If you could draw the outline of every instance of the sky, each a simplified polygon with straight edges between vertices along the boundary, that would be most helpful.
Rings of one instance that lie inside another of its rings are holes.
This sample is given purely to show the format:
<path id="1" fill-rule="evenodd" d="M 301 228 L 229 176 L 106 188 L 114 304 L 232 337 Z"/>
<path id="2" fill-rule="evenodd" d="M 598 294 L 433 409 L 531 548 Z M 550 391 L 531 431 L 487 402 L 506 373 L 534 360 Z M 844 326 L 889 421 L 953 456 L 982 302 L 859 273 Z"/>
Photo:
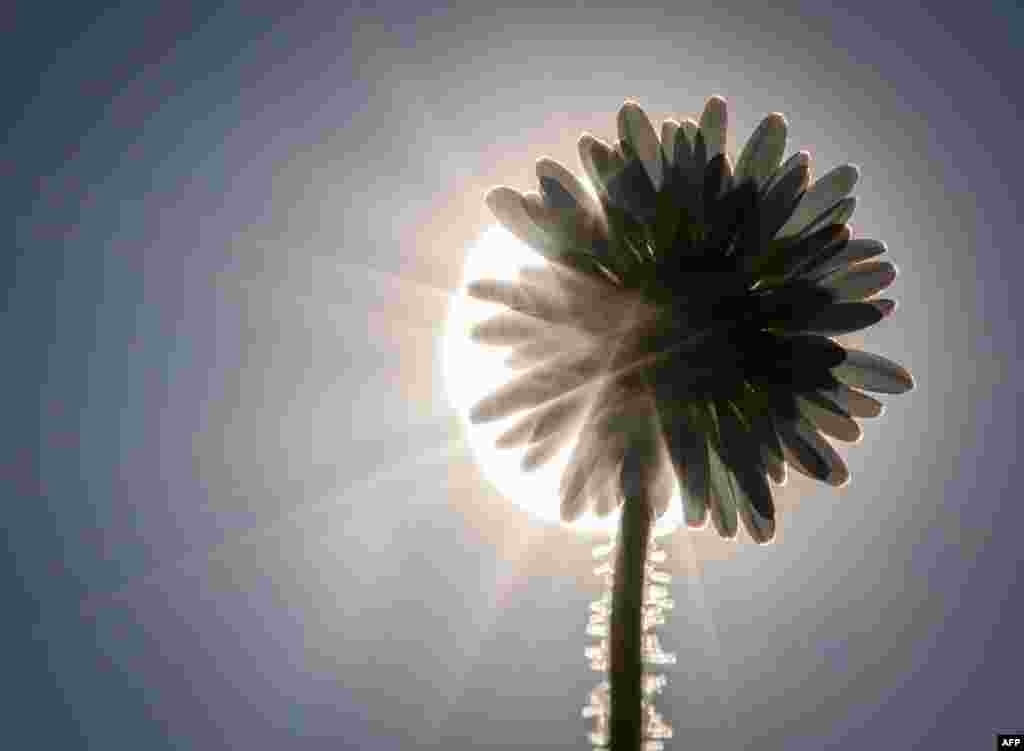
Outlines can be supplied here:
<path id="1" fill-rule="evenodd" d="M 121 6 L 37 1 L 6 8 L 0 50 L 6 75 L 0 177 L 8 251 L 2 254 L 0 497 L 3 501 L 2 747 L 70 749 L 356 749 L 586 747 L 581 708 L 597 679 L 584 659 L 587 604 L 601 589 L 589 561 L 594 538 L 533 520 L 486 480 L 444 389 L 439 343 L 467 251 L 493 222 L 482 199 L 493 184 L 534 191 L 533 162 L 546 154 L 578 171 L 574 143 L 584 129 L 612 140 L 618 106 L 631 97 L 655 118 L 695 116 L 712 93 L 729 100 L 732 149 L 772 110 L 789 118 L 789 151 L 809 149 L 817 175 L 844 161 L 860 165 L 855 235 L 884 240 L 899 271 L 896 314 L 866 333 L 865 346 L 907 365 L 918 385 L 865 425 L 865 441 L 844 451 L 854 479 L 844 490 L 799 483 L 780 500 L 779 540 L 766 548 L 684 532 L 665 538 L 677 606 L 660 636 L 679 659 L 657 704 L 677 733 L 669 748 L 983 748 L 999 732 L 1024 731 L 1020 702 L 1023 508 L 1012 482 L 1018 451 L 1021 299 L 1011 286 L 1024 271 L 1019 236 L 1022 10 L 1013 3 L 776 3 L 560 4 L 129 3 Z"/>

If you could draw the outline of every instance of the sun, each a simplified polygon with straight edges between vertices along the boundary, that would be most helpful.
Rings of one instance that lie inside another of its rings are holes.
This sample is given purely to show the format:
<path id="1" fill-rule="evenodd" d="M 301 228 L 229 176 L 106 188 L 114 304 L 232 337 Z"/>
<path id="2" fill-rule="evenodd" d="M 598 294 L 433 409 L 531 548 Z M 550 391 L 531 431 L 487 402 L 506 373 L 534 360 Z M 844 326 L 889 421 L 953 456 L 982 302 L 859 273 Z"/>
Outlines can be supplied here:
<path id="1" fill-rule="evenodd" d="M 471 449 L 486 479 L 506 498 L 537 519 L 550 524 L 560 524 L 585 533 L 613 533 L 618 527 L 618 511 L 602 519 L 589 512 L 571 524 L 560 522 L 558 489 L 560 478 L 572 449 L 573 441 L 557 456 L 541 468 L 525 473 L 520 464 L 525 449 L 496 448 L 495 440 L 514 419 L 473 425 L 468 418 L 470 407 L 509 380 L 515 372 L 504 364 L 505 350 L 476 343 L 469 336 L 470 327 L 502 310 L 500 306 L 469 297 L 466 291 L 467 283 L 481 279 L 515 280 L 521 267 L 545 265 L 547 261 L 498 224 L 485 230 L 477 242 L 467 252 L 463 275 L 459 288 L 452 298 L 442 343 L 442 372 L 449 402 L 458 414 L 468 437 Z M 668 534 L 683 523 L 682 500 L 677 489 L 668 509 L 655 528 L 655 535 Z"/>

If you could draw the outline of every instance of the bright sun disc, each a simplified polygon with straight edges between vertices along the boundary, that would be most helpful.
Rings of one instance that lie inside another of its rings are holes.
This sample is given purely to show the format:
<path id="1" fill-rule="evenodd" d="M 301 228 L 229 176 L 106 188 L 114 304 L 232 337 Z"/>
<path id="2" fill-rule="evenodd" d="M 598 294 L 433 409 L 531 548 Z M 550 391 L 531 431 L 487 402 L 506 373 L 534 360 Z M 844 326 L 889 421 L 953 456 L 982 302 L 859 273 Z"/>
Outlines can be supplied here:
<path id="1" fill-rule="evenodd" d="M 502 306 L 474 299 L 466 294 L 466 285 L 478 279 L 516 280 L 520 267 L 544 265 L 547 261 L 498 224 L 487 229 L 467 254 L 463 278 L 450 306 L 442 347 L 442 369 L 449 400 L 465 426 L 472 451 L 485 476 L 501 494 L 535 517 L 549 523 L 561 523 L 558 488 L 561 474 L 569 459 L 575 440 L 547 464 L 529 472 L 523 471 L 520 464 L 525 449 L 499 449 L 494 444 L 495 440 L 517 417 L 486 424 L 472 424 L 468 417 L 471 407 L 517 373 L 504 364 L 506 349 L 477 344 L 468 336 L 472 326 L 502 310 Z M 568 526 L 576 530 L 590 532 L 612 531 L 617 527 L 618 511 L 601 520 L 589 511 Z M 681 498 L 677 489 L 666 512 L 655 527 L 655 535 L 669 533 L 683 523 Z"/>

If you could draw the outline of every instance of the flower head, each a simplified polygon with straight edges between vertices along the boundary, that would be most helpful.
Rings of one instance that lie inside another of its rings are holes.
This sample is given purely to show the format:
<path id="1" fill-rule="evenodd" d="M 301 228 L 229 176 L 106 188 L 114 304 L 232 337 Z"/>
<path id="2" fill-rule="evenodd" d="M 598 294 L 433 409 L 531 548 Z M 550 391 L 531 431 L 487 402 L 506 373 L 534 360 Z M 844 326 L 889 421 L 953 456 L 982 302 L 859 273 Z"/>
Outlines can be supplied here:
<path id="1" fill-rule="evenodd" d="M 872 297 L 895 280 L 896 267 L 876 258 L 887 250 L 880 241 L 850 238 L 857 168 L 841 165 L 810 184 L 809 154 L 800 151 L 783 162 L 787 121 L 777 113 L 765 117 L 733 163 L 725 151 L 727 111 L 724 99 L 711 97 L 698 122 L 665 120 L 659 137 L 642 108 L 627 100 L 618 114 L 619 141 L 612 147 L 585 133 L 578 144 L 588 185 L 556 162 L 544 158 L 536 164 L 541 192 L 523 195 L 505 186 L 490 191 L 486 201 L 500 222 L 550 263 L 521 270 L 517 281 L 481 280 L 468 285 L 471 296 L 504 305 L 506 310 L 473 328 L 478 341 L 513 347 L 507 363 L 525 371 L 476 404 L 469 417 L 477 423 L 519 415 L 498 440 L 500 446 L 526 446 L 525 469 L 544 464 L 576 437 L 560 486 L 562 519 L 575 520 L 588 506 L 602 516 L 616 509 L 626 495 L 642 493 L 662 515 L 678 483 L 688 525 L 700 528 L 710 518 L 723 537 L 735 537 L 739 518 L 758 543 L 774 536 L 775 516 L 770 482 L 784 483 L 787 467 L 837 487 L 848 481 L 848 470 L 825 436 L 855 442 L 862 434 L 856 418 L 878 416 L 883 405 L 863 392 L 902 393 L 914 387 L 910 373 L 887 358 L 841 346 L 832 337 L 868 328 L 893 312 L 895 302 Z"/>

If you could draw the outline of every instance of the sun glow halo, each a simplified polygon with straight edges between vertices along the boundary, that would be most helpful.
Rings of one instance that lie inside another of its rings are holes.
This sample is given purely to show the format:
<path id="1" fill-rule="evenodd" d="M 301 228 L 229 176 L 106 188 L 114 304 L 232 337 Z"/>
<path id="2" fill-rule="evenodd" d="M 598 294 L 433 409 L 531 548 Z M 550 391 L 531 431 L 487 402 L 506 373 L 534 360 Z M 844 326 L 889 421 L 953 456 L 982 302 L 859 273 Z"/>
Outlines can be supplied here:
<path id="1" fill-rule="evenodd" d="M 517 374 L 504 363 L 505 350 L 476 343 L 468 336 L 472 326 L 502 310 L 501 306 L 470 298 L 466 292 L 468 282 L 486 278 L 514 280 L 522 266 L 538 266 L 546 263 L 545 259 L 520 241 L 501 225 L 493 225 L 484 232 L 478 241 L 467 253 L 460 287 L 452 297 L 442 345 L 442 370 L 448 398 L 466 429 L 471 449 L 485 476 L 502 495 L 536 518 L 550 524 L 562 523 L 559 516 L 559 482 L 575 441 L 544 466 L 530 472 L 523 472 L 520 463 L 525 450 L 496 448 L 493 442 L 517 417 L 486 424 L 472 424 L 468 416 L 472 405 Z M 601 520 L 589 511 L 574 523 L 564 525 L 578 531 L 592 533 L 610 532 L 617 528 L 618 511 Z M 659 535 L 671 532 L 683 523 L 681 498 L 677 490 L 666 513 L 658 523 L 654 533 Z"/>

